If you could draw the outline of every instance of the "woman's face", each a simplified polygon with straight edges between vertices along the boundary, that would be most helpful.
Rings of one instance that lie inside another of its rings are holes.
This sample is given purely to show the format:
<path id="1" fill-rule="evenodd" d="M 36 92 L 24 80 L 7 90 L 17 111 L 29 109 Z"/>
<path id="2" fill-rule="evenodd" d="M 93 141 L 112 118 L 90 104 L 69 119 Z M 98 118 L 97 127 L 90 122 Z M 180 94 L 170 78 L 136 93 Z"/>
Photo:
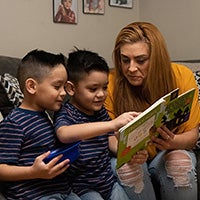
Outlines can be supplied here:
<path id="1" fill-rule="evenodd" d="M 121 66 L 123 74 L 131 85 L 136 86 L 141 86 L 146 78 L 147 76 L 149 65 L 149 49 L 148 44 L 142 41 L 131 44 L 126 44 L 121 47 L 120 50 Z"/>

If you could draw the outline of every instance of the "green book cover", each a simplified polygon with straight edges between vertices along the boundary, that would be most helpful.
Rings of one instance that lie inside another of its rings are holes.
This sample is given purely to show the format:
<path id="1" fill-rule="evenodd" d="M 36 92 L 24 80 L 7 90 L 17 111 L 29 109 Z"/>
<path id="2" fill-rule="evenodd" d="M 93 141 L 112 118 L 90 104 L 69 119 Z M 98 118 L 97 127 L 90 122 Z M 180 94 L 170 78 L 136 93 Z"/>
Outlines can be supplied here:
<path id="1" fill-rule="evenodd" d="M 192 89 L 188 91 L 187 92 L 180 95 L 176 98 L 167 103 L 164 114 L 162 118 L 162 123 L 170 130 L 172 130 L 188 120 L 190 116 L 190 113 L 192 105 L 195 89 Z"/>
<path id="2" fill-rule="evenodd" d="M 177 88 L 160 99 L 134 119 L 119 130 L 119 137 L 117 157 L 117 168 L 128 162 L 135 153 L 140 150 L 145 149 L 149 142 L 152 134 L 158 136 L 156 129 L 157 128 L 164 124 L 171 130 L 189 119 L 189 116 L 192 104 L 195 89 L 190 90 L 183 94 L 178 96 L 179 89 Z"/>

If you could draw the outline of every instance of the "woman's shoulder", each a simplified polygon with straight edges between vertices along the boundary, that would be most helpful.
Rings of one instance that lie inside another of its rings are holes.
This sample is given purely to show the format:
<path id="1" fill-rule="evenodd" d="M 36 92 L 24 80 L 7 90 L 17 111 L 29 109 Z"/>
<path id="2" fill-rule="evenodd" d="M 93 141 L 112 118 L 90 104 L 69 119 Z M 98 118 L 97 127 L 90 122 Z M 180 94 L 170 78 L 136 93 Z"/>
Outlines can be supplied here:
<path id="1" fill-rule="evenodd" d="M 184 65 L 177 63 L 172 63 L 172 69 L 174 73 L 176 83 L 178 88 L 180 88 L 180 92 L 182 93 L 192 88 L 196 88 L 197 87 L 196 84 L 195 78 L 193 73 L 191 69 L 188 67 Z"/>
<path id="2" fill-rule="evenodd" d="M 188 67 L 184 65 L 179 63 L 174 63 L 174 61 L 171 65 L 173 70 L 176 76 L 177 75 L 188 76 L 189 74 L 193 75 L 193 74 L 192 70 Z"/>

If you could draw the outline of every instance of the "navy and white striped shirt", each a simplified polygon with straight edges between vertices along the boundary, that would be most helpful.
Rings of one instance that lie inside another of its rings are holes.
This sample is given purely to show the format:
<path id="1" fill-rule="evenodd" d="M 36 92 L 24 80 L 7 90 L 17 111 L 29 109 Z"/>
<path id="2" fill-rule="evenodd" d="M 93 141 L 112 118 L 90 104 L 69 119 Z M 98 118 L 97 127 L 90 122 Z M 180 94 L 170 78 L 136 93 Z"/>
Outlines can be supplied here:
<path id="1" fill-rule="evenodd" d="M 54 148 L 56 143 L 56 139 L 52 123 L 51 122 L 45 112 L 41 112 L 25 110 L 20 108 L 15 108 L 0 124 L 0 163 L 5 164 L 21 166 L 31 166 L 33 163 L 36 157 Z M 63 193 L 68 194 L 71 190 L 67 180 L 66 175 L 62 174 L 50 180 L 43 179 L 25 180 L 22 181 L 8 182 L 5 183 L 5 190 L 4 190 L 6 198 L 10 200 L 22 199 L 25 200 L 35 200 L 47 195 L 55 193 Z"/>
<path id="2" fill-rule="evenodd" d="M 72 164 L 67 173 L 72 179 L 73 190 L 76 194 L 81 195 L 88 192 L 90 190 L 94 190 L 98 192 L 102 195 L 104 199 L 109 199 L 115 181 L 116 181 L 111 168 L 108 141 L 108 136 L 114 133 L 105 133 L 105 135 L 96 137 L 89 139 L 81 141 L 79 146 L 80 150 L 80 155 L 78 159 Z M 86 123 L 91 122 L 106 121 L 110 120 L 109 116 L 104 108 L 97 112 L 93 116 L 89 116 L 83 113 L 69 103 L 65 103 L 65 104 L 61 109 L 56 115 L 55 126 L 55 130 L 62 126 L 76 124 Z"/>

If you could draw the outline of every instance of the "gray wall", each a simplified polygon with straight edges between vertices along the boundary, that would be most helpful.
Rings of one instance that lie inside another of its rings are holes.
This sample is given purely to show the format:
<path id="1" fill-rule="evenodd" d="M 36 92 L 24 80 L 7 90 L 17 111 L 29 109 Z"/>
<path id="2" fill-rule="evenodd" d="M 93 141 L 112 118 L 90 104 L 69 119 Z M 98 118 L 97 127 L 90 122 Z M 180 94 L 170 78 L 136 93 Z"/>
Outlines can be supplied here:
<path id="1" fill-rule="evenodd" d="M 75 46 L 91 50 L 96 51 L 105 58 L 111 66 L 111 59 L 114 40 L 119 30 L 128 23 L 139 20 L 139 0 L 134 0 L 134 9 L 129 9 L 110 7 L 108 4 L 108 0 L 105 1 L 105 15 L 99 15 L 83 14 L 82 9 L 82 0 L 77 0 L 78 4 L 78 25 L 53 23 L 53 0 L 0 0 L 0 55 L 8 55 L 22 57 L 31 49 L 38 48 L 50 51 L 55 53 L 60 52 L 67 54 Z"/>
<path id="2" fill-rule="evenodd" d="M 157 25 L 163 34 L 166 40 L 171 57 L 174 60 L 196 59 L 200 59 L 200 0 L 140 0 L 140 20 L 145 21 L 149 21 Z"/>
<path id="3" fill-rule="evenodd" d="M 129 9 L 110 7 L 107 0 L 105 0 L 105 15 L 99 15 L 83 14 L 82 9 L 82 0 L 78 0 L 78 25 L 64 24 L 58 24 L 53 22 L 53 5 L 52 0 L 0 0 L 0 55 L 8 55 L 18 57 L 23 57 L 30 49 L 38 48 L 57 53 L 61 52 L 65 54 L 72 50 L 74 46 L 91 50 L 96 51 L 105 58 L 112 67 L 112 52 L 115 38 L 120 29 L 127 24 L 133 21 L 149 21 L 157 25 L 165 37 L 172 60 L 173 59 L 200 59 L 200 0 L 133 0 L 134 4 L 134 9 Z"/>

